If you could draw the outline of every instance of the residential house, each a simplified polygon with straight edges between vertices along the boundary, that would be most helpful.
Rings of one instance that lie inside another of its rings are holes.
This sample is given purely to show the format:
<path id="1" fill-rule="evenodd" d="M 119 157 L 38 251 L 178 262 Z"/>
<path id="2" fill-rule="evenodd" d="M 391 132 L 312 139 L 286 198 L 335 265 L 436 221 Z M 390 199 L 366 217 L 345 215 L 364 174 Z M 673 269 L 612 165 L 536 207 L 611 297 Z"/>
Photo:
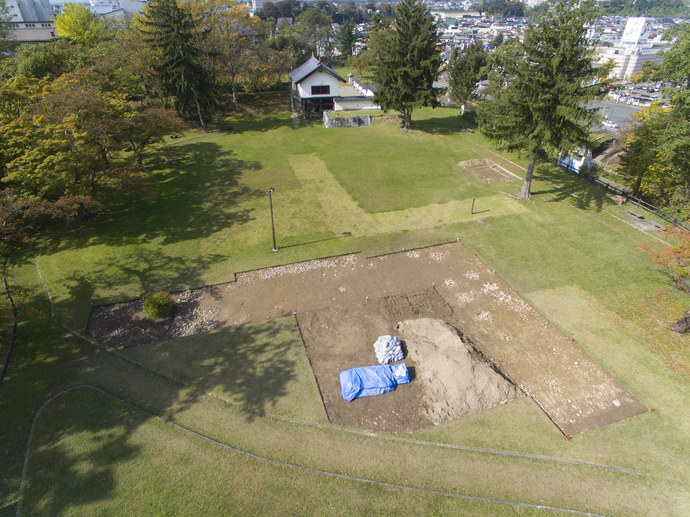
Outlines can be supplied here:
<path id="1" fill-rule="evenodd" d="M 340 97 L 340 83 L 346 83 L 345 79 L 332 69 L 319 61 L 316 57 L 312 56 L 309 60 L 290 73 L 292 84 L 292 106 L 294 110 L 302 112 L 305 118 L 311 116 L 321 118 L 324 111 L 330 111 L 334 109 L 334 99 Z"/>

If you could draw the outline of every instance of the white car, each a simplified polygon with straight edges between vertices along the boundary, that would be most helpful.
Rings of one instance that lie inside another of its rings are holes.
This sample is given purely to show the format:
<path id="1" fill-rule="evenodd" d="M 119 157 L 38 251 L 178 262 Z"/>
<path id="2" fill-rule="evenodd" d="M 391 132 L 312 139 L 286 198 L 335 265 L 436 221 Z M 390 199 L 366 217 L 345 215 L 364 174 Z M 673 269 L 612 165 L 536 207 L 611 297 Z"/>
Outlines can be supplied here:
<path id="1" fill-rule="evenodd" d="M 618 125 L 612 121 L 606 120 L 602 122 L 602 124 L 603 126 L 610 129 L 617 129 L 618 127 Z"/>

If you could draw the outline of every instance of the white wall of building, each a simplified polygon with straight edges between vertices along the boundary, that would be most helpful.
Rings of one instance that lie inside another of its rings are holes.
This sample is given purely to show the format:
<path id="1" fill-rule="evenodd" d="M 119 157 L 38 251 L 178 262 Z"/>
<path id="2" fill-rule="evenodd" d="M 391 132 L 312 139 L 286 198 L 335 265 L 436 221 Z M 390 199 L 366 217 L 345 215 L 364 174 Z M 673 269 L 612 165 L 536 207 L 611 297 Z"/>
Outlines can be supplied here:
<path id="1" fill-rule="evenodd" d="M 355 98 L 339 99 L 334 101 L 334 111 L 360 110 L 379 110 L 381 109 L 379 105 L 374 104 L 371 100 L 363 96 L 359 98 Z"/>
<path id="2" fill-rule="evenodd" d="M 54 19 L 54 14 L 49 2 L 49 0 L 6 0 L 10 22 L 14 23 L 23 22 L 48 22 Z"/>
<path id="3" fill-rule="evenodd" d="M 301 98 L 336 97 L 340 97 L 340 81 L 329 73 L 321 70 L 319 70 L 312 74 L 297 85 L 299 92 Z M 326 85 L 330 86 L 330 93 L 319 95 L 312 95 L 312 86 L 326 86 Z"/>
<path id="4" fill-rule="evenodd" d="M 650 48 L 605 47 L 599 50 L 598 62 L 603 65 L 611 59 L 616 63 L 610 78 L 620 80 L 628 78 L 641 69 L 644 62 L 649 61 L 660 64 L 663 58 L 658 52 L 662 49 L 658 47 Z"/>
<path id="5" fill-rule="evenodd" d="M 147 2 L 142 0 L 90 0 L 90 4 L 89 7 L 92 13 L 100 15 L 104 17 L 120 16 L 125 15 L 127 17 L 140 12 L 147 4 Z"/>
<path id="6" fill-rule="evenodd" d="M 31 43 L 51 40 L 57 36 L 54 20 L 54 12 L 48 0 L 6 0 L 12 33 L 13 39 L 20 43 Z"/>
<path id="7" fill-rule="evenodd" d="M 14 40 L 19 43 L 32 43 L 49 41 L 57 36 L 57 31 L 53 22 L 37 22 L 27 23 L 16 23 L 12 25 Z"/>

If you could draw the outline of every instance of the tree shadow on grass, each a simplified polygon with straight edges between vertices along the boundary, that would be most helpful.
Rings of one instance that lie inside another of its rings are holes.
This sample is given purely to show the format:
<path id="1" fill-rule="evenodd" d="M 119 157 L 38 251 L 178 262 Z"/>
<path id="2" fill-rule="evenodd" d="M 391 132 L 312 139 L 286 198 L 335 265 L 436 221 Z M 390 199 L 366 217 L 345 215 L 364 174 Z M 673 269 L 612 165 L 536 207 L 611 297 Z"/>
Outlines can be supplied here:
<path id="1" fill-rule="evenodd" d="M 562 171 L 560 168 L 551 164 L 541 164 L 536 167 L 535 174 L 535 178 L 541 179 L 556 184 L 550 188 L 548 186 L 542 190 L 537 190 L 531 193 L 534 196 L 541 196 L 547 202 L 551 202 L 566 201 L 584 210 L 588 210 L 595 208 L 599 210 L 603 210 L 604 206 L 611 203 L 611 201 L 605 192 L 600 188 L 587 182 L 576 175 Z M 562 188 L 554 186 L 557 185 Z"/>
<path id="2" fill-rule="evenodd" d="M 310 127 L 319 126 L 323 127 L 323 123 L 320 119 L 316 120 L 303 120 L 298 124 L 293 123 L 291 118 L 287 118 L 283 115 L 278 117 L 244 117 L 242 121 L 233 129 L 232 134 L 240 134 L 254 132 L 265 132 L 278 129 L 284 127 L 294 131 Z"/>
<path id="3" fill-rule="evenodd" d="M 22 508 L 22 515 L 61 515 L 68 509 L 98 502 L 112 497 L 119 485 L 114 470 L 118 464 L 129 461 L 143 453 L 141 446 L 132 444 L 129 437 L 143 422 L 142 417 L 125 407 L 112 408 L 108 411 L 102 411 L 103 403 L 109 401 L 95 390 L 79 389 L 61 396 L 49 404 L 39 417 L 32 446 Z"/>
<path id="4" fill-rule="evenodd" d="M 230 135 L 235 135 L 256 132 L 266 132 L 282 128 L 286 128 L 292 130 L 296 130 L 303 126 L 304 122 L 300 124 L 294 124 L 290 118 L 284 115 L 276 116 L 246 115 L 240 120 L 231 122 L 232 129 L 223 131 L 219 130 L 220 133 L 226 133 Z"/>
<path id="5" fill-rule="evenodd" d="M 162 245 L 203 238 L 232 226 L 241 225 L 251 220 L 251 209 L 238 209 L 237 204 L 264 196 L 264 191 L 251 188 L 241 182 L 242 175 L 261 169 L 261 163 L 239 160 L 213 142 L 194 142 L 174 148 L 172 152 L 180 162 L 162 170 L 154 171 L 151 183 L 151 193 L 147 198 L 132 194 L 123 195 L 117 200 L 112 200 L 113 208 L 78 232 L 70 232 L 63 235 L 51 245 L 46 246 L 44 253 L 49 254 L 57 250 L 81 248 L 87 245 L 121 246 L 143 244 L 159 238 Z"/>
<path id="6" fill-rule="evenodd" d="M 197 287 L 203 284 L 203 276 L 212 262 L 228 261 L 228 257 L 221 254 L 210 254 L 191 256 L 180 256 L 167 254 L 164 249 L 151 249 L 141 246 L 127 249 L 116 258 L 110 257 L 98 259 L 86 266 L 74 269 L 60 279 L 59 296 L 54 299 L 55 312 L 57 319 L 77 328 L 85 328 L 91 307 L 131 299 L 133 293 L 144 297 L 161 290 L 178 291 L 191 287 Z M 90 301 L 90 306 L 83 302 Z"/>
<path id="7" fill-rule="evenodd" d="M 246 421 L 252 421 L 263 412 L 283 414 L 290 417 L 309 420 L 313 410 L 310 398 L 294 392 L 300 390 L 299 380 L 304 380 L 305 375 L 311 377 L 311 371 L 300 371 L 302 367 L 309 370 L 308 363 L 302 361 L 303 347 L 293 315 L 268 321 L 251 323 L 149 344 L 125 350 L 123 354 L 178 382 L 191 386 L 203 393 L 212 393 L 221 398 L 259 411 L 246 413 Z"/>
<path id="8" fill-rule="evenodd" d="M 289 90 L 281 91 L 250 93 L 240 95 L 240 102 L 244 109 L 243 116 L 249 110 L 264 115 L 272 114 L 272 115 L 289 113 L 292 93 Z"/>
<path id="9" fill-rule="evenodd" d="M 294 124 L 290 118 L 291 108 L 291 91 L 275 91 L 246 94 L 240 96 L 241 110 L 227 117 L 220 125 L 231 134 L 241 134 L 247 132 L 264 132 L 286 127 L 292 130 L 299 129 L 300 125 Z"/>
<path id="10" fill-rule="evenodd" d="M 4 493 L 5 511 L 15 504 L 31 425 L 36 417 L 36 427 L 32 449 L 33 462 L 29 462 L 29 499 L 35 500 L 24 505 L 21 515 L 63 515 L 64 510 L 110 497 L 118 483 L 113 473 L 114 465 L 141 455 L 141 450 L 128 444 L 125 436 L 144 421 L 123 421 L 104 409 L 108 405 L 99 405 L 90 420 L 77 413 L 88 402 L 80 389 L 65 394 L 64 389 L 82 382 L 98 384 L 124 398 L 133 398 L 133 394 L 142 394 L 147 405 L 158 414 L 169 415 L 187 408 L 201 397 L 201 393 L 181 389 L 173 383 L 152 375 L 147 371 L 101 350 L 62 329 L 39 311 L 43 309 L 37 289 L 28 301 L 36 310 L 21 313 L 17 342 L 8 373 L 0 387 L 0 412 L 4 415 L 0 422 L 0 434 L 7 450 L 0 480 Z M 79 453 L 60 442 L 78 440 L 83 433 L 89 435 L 91 452 Z M 77 404 L 66 408 L 63 396 L 77 396 Z M 41 482 L 35 485 L 31 474 L 40 473 Z M 40 407 L 46 408 L 38 415 Z"/>
<path id="11" fill-rule="evenodd" d="M 444 135 L 463 134 L 463 128 L 469 128 L 477 132 L 476 126 L 459 115 L 452 117 L 437 117 L 415 121 L 413 117 L 412 130 L 417 130 L 434 135 Z"/>

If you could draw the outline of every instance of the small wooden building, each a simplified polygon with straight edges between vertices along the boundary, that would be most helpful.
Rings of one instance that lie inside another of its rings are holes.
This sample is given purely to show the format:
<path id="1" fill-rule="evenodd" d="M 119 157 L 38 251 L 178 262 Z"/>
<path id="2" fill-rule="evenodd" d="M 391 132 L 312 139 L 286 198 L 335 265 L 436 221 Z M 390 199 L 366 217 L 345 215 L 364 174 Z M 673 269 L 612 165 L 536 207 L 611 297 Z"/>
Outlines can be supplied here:
<path id="1" fill-rule="evenodd" d="M 292 108 L 302 113 L 305 118 L 322 118 L 324 112 L 334 110 L 334 99 L 340 96 L 340 83 L 346 83 L 345 79 L 332 69 L 321 62 L 316 58 L 312 56 L 309 60 L 290 73 L 292 84 Z"/>

